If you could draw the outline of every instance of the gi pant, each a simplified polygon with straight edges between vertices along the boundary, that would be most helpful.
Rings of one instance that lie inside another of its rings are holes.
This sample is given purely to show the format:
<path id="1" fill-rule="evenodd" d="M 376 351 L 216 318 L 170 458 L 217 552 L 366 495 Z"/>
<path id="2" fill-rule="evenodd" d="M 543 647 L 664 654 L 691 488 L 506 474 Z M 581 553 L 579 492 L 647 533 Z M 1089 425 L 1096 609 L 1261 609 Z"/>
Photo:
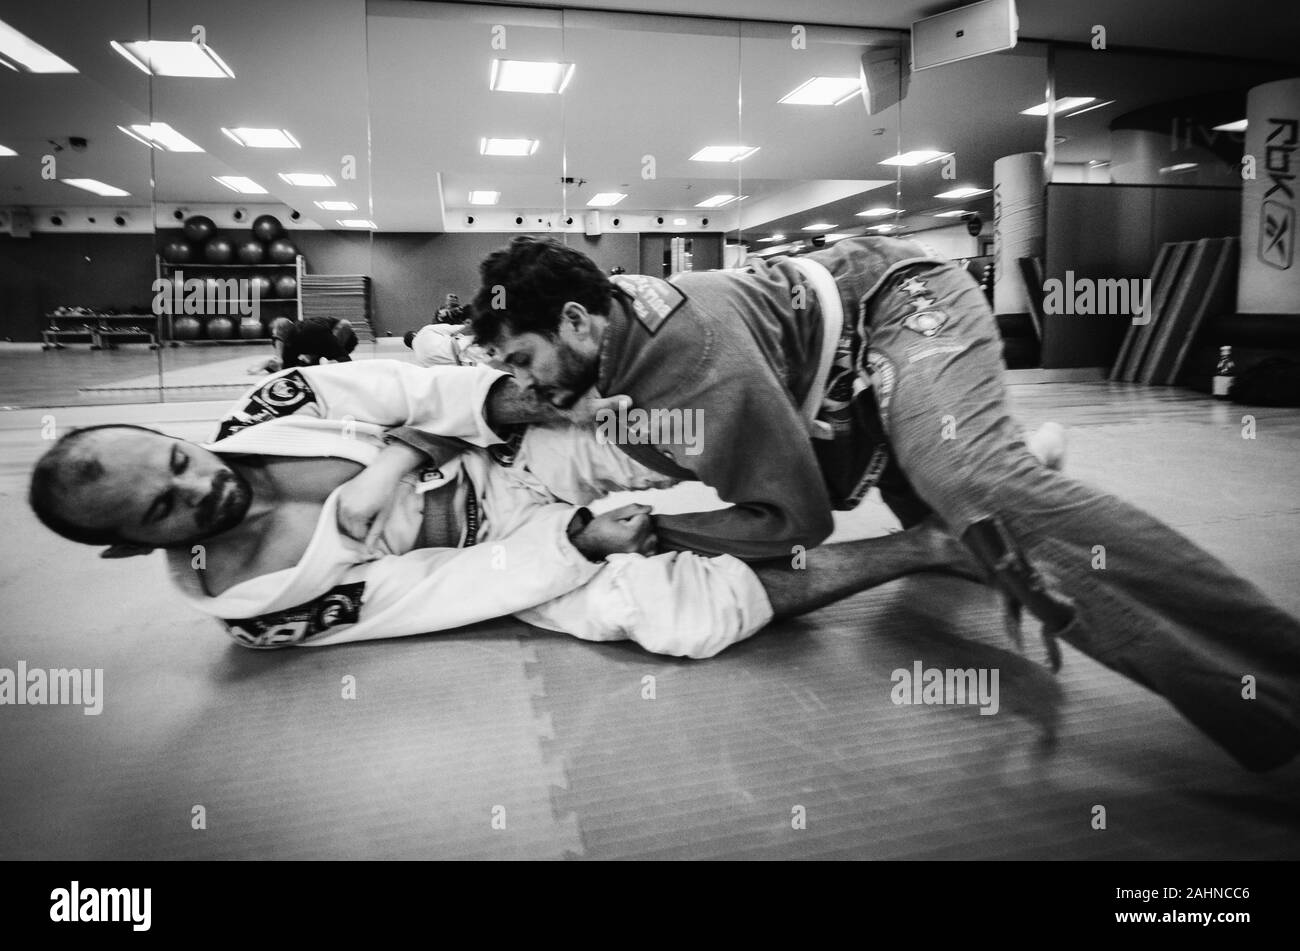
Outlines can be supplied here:
<path id="1" fill-rule="evenodd" d="M 862 298 L 862 353 L 895 459 L 913 489 L 959 536 L 980 519 L 999 518 L 1033 567 L 1044 575 L 1052 592 L 1073 603 L 1075 618 L 1057 635 L 1096 660 L 1159 693 L 1249 769 L 1263 770 L 1282 764 L 1300 750 L 1300 623 L 1271 603 L 1262 592 L 1191 541 L 1142 510 L 1043 466 L 1028 450 L 1004 403 L 1000 337 L 991 311 L 975 282 L 957 265 L 920 264 L 892 273 Z M 1255 699 L 1249 699 L 1248 678 L 1254 678 Z M 1104 569 L 1096 556 L 1104 550 Z"/>

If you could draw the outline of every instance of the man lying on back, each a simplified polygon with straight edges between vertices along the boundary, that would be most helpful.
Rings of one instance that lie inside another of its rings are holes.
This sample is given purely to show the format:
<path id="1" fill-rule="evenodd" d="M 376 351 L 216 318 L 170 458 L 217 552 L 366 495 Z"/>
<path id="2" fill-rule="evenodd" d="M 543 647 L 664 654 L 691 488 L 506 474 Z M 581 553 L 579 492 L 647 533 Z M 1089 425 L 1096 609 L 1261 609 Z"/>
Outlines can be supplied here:
<path id="1" fill-rule="evenodd" d="M 680 552 L 657 554 L 647 506 L 630 506 L 595 517 L 580 506 L 604 490 L 669 485 L 613 447 L 598 445 L 589 427 L 532 428 L 511 459 L 501 437 L 512 424 L 556 418 L 555 410 L 529 402 L 505 375 L 487 367 L 422 367 L 377 360 L 284 371 L 251 391 L 221 420 L 215 441 L 200 445 L 137 427 L 94 427 L 65 435 L 36 466 L 29 497 L 44 524 L 74 541 L 111 546 L 105 554 L 122 556 L 164 549 L 173 580 L 193 606 L 222 620 L 239 643 L 252 647 L 313 646 L 443 630 L 510 614 L 536 625 L 593 640 L 631 639 L 656 652 L 705 658 L 750 635 L 776 616 L 796 614 L 911 571 L 962 567 L 964 559 L 953 541 L 932 526 L 812 552 L 804 571 L 783 563 L 751 569 L 735 558 Z"/>

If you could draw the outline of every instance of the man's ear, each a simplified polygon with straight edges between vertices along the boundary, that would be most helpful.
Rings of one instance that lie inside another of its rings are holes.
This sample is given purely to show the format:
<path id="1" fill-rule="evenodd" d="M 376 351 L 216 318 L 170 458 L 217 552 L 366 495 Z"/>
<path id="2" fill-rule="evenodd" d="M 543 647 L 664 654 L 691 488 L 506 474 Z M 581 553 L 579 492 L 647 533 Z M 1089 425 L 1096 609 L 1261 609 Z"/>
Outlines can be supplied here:
<path id="1" fill-rule="evenodd" d="M 127 543 L 121 543 L 112 545 L 101 552 L 100 558 L 123 558 L 149 554 L 155 549 L 149 546 Z"/>
<path id="2" fill-rule="evenodd" d="M 566 324 L 570 325 L 571 329 L 581 335 L 589 334 L 590 322 L 590 316 L 584 305 L 573 301 L 567 301 L 564 306 L 561 313 L 562 326 Z"/>

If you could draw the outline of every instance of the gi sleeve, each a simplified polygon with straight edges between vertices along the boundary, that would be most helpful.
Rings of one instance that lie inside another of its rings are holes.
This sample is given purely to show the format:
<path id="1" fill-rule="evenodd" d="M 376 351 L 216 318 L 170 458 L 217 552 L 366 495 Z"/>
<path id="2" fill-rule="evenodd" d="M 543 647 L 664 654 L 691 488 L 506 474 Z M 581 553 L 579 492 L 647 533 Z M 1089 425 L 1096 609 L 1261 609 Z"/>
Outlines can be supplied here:
<path id="1" fill-rule="evenodd" d="M 270 417 L 301 413 L 325 419 L 351 419 L 384 427 L 412 427 L 446 437 L 460 438 L 475 446 L 486 447 L 503 441 L 488 425 L 484 405 L 493 386 L 508 374 L 486 367 L 437 366 L 425 368 L 394 360 L 363 360 L 346 363 L 284 369 L 249 391 L 239 405 L 243 407 L 223 420 L 222 435 L 235 428 L 260 422 Z"/>
<path id="2" fill-rule="evenodd" d="M 689 550 L 711 555 L 726 554 L 750 561 L 789 556 L 793 546 L 815 547 L 834 531 L 831 503 L 804 422 L 775 375 L 754 361 L 744 373 L 714 363 L 688 388 L 651 399 L 648 406 L 668 406 L 699 413 L 702 438 L 695 455 L 681 445 L 670 446 L 675 462 L 713 489 L 730 507 L 706 512 L 654 517 L 661 550 Z"/>
<path id="3" fill-rule="evenodd" d="M 571 592 L 595 576 L 605 564 L 589 562 L 573 545 L 565 531 L 576 509 L 564 504 L 545 505 L 524 527 L 504 538 L 463 549 L 419 549 L 400 555 L 391 555 L 349 568 L 324 592 L 307 603 L 253 618 L 224 620 L 229 632 L 242 645 L 254 648 L 319 646 L 442 631 L 526 610 Z"/>

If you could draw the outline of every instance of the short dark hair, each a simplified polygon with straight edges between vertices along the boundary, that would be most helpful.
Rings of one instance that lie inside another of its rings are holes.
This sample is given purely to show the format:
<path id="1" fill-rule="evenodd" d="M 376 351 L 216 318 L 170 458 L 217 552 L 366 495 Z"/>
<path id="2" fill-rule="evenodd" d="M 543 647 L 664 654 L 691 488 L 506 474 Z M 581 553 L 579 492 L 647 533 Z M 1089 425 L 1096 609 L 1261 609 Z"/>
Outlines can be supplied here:
<path id="1" fill-rule="evenodd" d="M 403 337 L 403 342 L 407 348 L 413 349 L 413 340 L 418 332 L 414 330 L 410 330 L 405 333 Z"/>
<path id="2" fill-rule="evenodd" d="M 472 327 L 476 343 L 489 344 L 498 339 L 503 329 L 516 333 L 532 332 L 552 338 L 558 330 L 563 306 L 568 301 L 580 302 L 590 313 L 609 314 L 614 298 L 622 293 L 586 254 L 549 238 L 519 235 L 507 247 L 490 255 L 480 265 L 480 287 L 472 303 Z M 497 300 L 499 289 L 504 292 L 504 302 Z"/>
<path id="3" fill-rule="evenodd" d="M 65 518 L 60 509 L 67 494 L 102 477 L 105 468 L 98 460 L 78 453 L 88 434 L 111 429 L 137 430 L 162 435 L 155 430 L 132 424 L 102 424 L 72 430 L 60 437 L 38 461 L 32 475 L 28 497 L 29 505 L 42 524 L 62 537 L 78 543 L 94 545 L 110 545 L 125 542 L 114 530 L 89 528 Z"/>

